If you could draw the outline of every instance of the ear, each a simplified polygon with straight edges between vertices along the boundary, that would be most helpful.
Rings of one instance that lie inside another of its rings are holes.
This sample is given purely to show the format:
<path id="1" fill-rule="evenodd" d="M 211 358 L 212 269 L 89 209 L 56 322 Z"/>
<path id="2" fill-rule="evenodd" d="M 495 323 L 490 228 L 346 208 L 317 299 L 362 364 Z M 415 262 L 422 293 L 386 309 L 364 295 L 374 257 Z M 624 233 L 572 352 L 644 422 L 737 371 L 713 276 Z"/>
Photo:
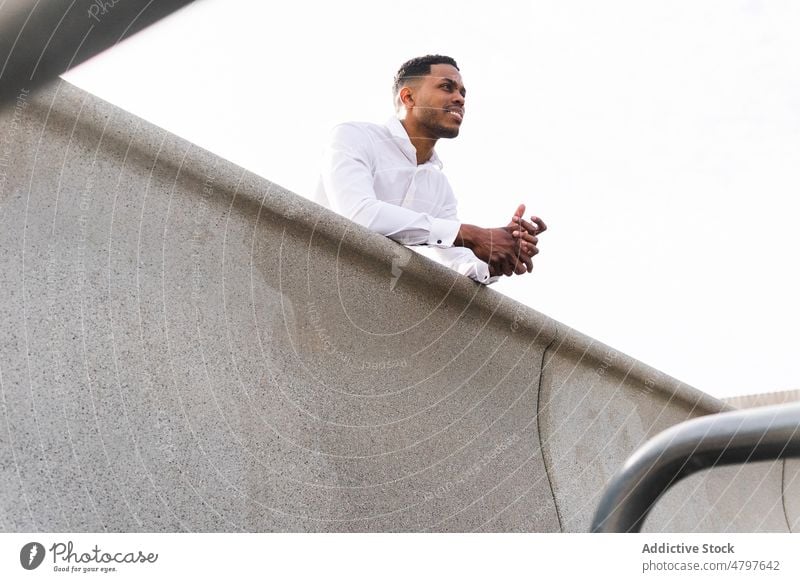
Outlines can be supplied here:
<path id="1" fill-rule="evenodd" d="M 412 87 L 406 86 L 401 88 L 398 96 L 401 104 L 408 109 L 413 108 L 414 104 L 414 97 Z"/>

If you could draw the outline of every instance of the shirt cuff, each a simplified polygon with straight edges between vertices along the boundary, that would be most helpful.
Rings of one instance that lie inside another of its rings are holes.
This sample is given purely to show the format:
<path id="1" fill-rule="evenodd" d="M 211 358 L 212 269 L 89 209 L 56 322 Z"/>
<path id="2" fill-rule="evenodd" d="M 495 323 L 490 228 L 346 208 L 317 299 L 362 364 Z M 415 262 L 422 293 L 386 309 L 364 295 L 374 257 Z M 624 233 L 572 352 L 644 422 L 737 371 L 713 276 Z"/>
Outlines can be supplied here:
<path id="1" fill-rule="evenodd" d="M 452 247 L 460 228 L 461 223 L 456 220 L 433 218 L 427 244 L 431 246 L 439 247 L 443 248 Z"/>
<path id="2" fill-rule="evenodd" d="M 487 285 L 494 283 L 500 279 L 500 276 L 496 276 L 492 277 L 490 274 L 488 264 L 476 258 L 473 270 L 471 269 L 472 272 L 465 273 L 474 280 L 482 284 Z"/>

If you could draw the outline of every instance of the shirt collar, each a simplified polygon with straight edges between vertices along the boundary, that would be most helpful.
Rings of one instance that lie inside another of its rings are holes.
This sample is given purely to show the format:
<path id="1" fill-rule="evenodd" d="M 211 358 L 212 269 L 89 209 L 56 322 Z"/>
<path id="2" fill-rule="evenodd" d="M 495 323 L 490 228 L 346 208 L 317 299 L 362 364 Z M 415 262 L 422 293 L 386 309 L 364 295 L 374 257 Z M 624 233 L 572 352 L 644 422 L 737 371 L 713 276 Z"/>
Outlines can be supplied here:
<path id="1" fill-rule="evenodd" d="M 385 124 L 391 135 L 399 140 L 397 143 L 409 159 L 416 164 L 416 150 L 411 141 L 404 127 L 401 122 L 396 116 L 392 116 Z M 431 163 L 442 170 L 443 164 L 434 149 L 430 158 L 425 164 Z"/>

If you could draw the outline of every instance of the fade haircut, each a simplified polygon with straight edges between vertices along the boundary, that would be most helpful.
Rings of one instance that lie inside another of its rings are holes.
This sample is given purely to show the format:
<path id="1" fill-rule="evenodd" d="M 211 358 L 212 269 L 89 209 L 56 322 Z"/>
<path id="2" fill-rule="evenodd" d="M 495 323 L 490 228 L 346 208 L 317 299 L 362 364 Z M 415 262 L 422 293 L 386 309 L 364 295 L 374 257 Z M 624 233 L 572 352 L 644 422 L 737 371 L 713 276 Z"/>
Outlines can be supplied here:
<path id="1" fill-rule="evenodd" d="M 414 58 L 404 63 L 400 68 L 395 76 L 393 86 L 393 96 L 396 100 L 400 90 L 406 83 L 410 79 L 416 78 L 430 74 L 432 65 L 441 64 L 446 64 L 454 67 L 459 71 L 456 61 L 452 58 L 448 56 L 438 55 L 428 55 Z"/>

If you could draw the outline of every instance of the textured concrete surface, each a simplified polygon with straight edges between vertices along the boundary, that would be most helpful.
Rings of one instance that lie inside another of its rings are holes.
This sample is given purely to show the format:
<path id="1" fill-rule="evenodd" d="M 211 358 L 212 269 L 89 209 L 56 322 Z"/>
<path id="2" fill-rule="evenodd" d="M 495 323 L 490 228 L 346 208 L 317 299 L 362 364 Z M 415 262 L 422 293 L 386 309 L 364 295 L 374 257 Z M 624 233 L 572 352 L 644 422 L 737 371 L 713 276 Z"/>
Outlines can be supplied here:
<path id="1" fill-rule="evenodd" d="M 625 459 L 652 436 L 671 426 L 689 418 L 730 409 L 719 401 L 575 331 L 560 327 L 558 341 L 551 346 L 545 357 L 539 412 L 544 455 L 551 479 L 563 531 L 588 531 L 593 513 L 605 486 Z M 661 498 L 645 523 L 643 531 L 721 532 L 728 531 L 788 531 L 781 500 L 781 475 L 783 463 L 778 461 L 709 470 L 694 475 L 676 484 Z"/>
<path id="2" fill-rule="evenodd" d="M 793 459 L 786 462 L 783 477 L 783 499 L 788 528 L 793 532 L 800 532 L 800 460 Z"/>
<path id="3" fill-rule="evenodd" d="M 604 482 L 644 438 L 688 417 L 722 410 L 722 404 L 543 316 L 61 81 L 0 113 L 0 367 L 0 530 L 16 531 L 586 531 Z M 753 530 L 787 528 L 781 496 L 782 466 L 757 466 L 684 483 L 684 492 L 664 501 L 648 524 L 652 529 Z"/>
<path id="4" fill-rule="evenodd" d="M 800 401 L 800 390 L 787 390 L 767 393 L 744 395 L 725 398 L 724 401 L 734 407 L 740 409 L 781 404 Z"/>

